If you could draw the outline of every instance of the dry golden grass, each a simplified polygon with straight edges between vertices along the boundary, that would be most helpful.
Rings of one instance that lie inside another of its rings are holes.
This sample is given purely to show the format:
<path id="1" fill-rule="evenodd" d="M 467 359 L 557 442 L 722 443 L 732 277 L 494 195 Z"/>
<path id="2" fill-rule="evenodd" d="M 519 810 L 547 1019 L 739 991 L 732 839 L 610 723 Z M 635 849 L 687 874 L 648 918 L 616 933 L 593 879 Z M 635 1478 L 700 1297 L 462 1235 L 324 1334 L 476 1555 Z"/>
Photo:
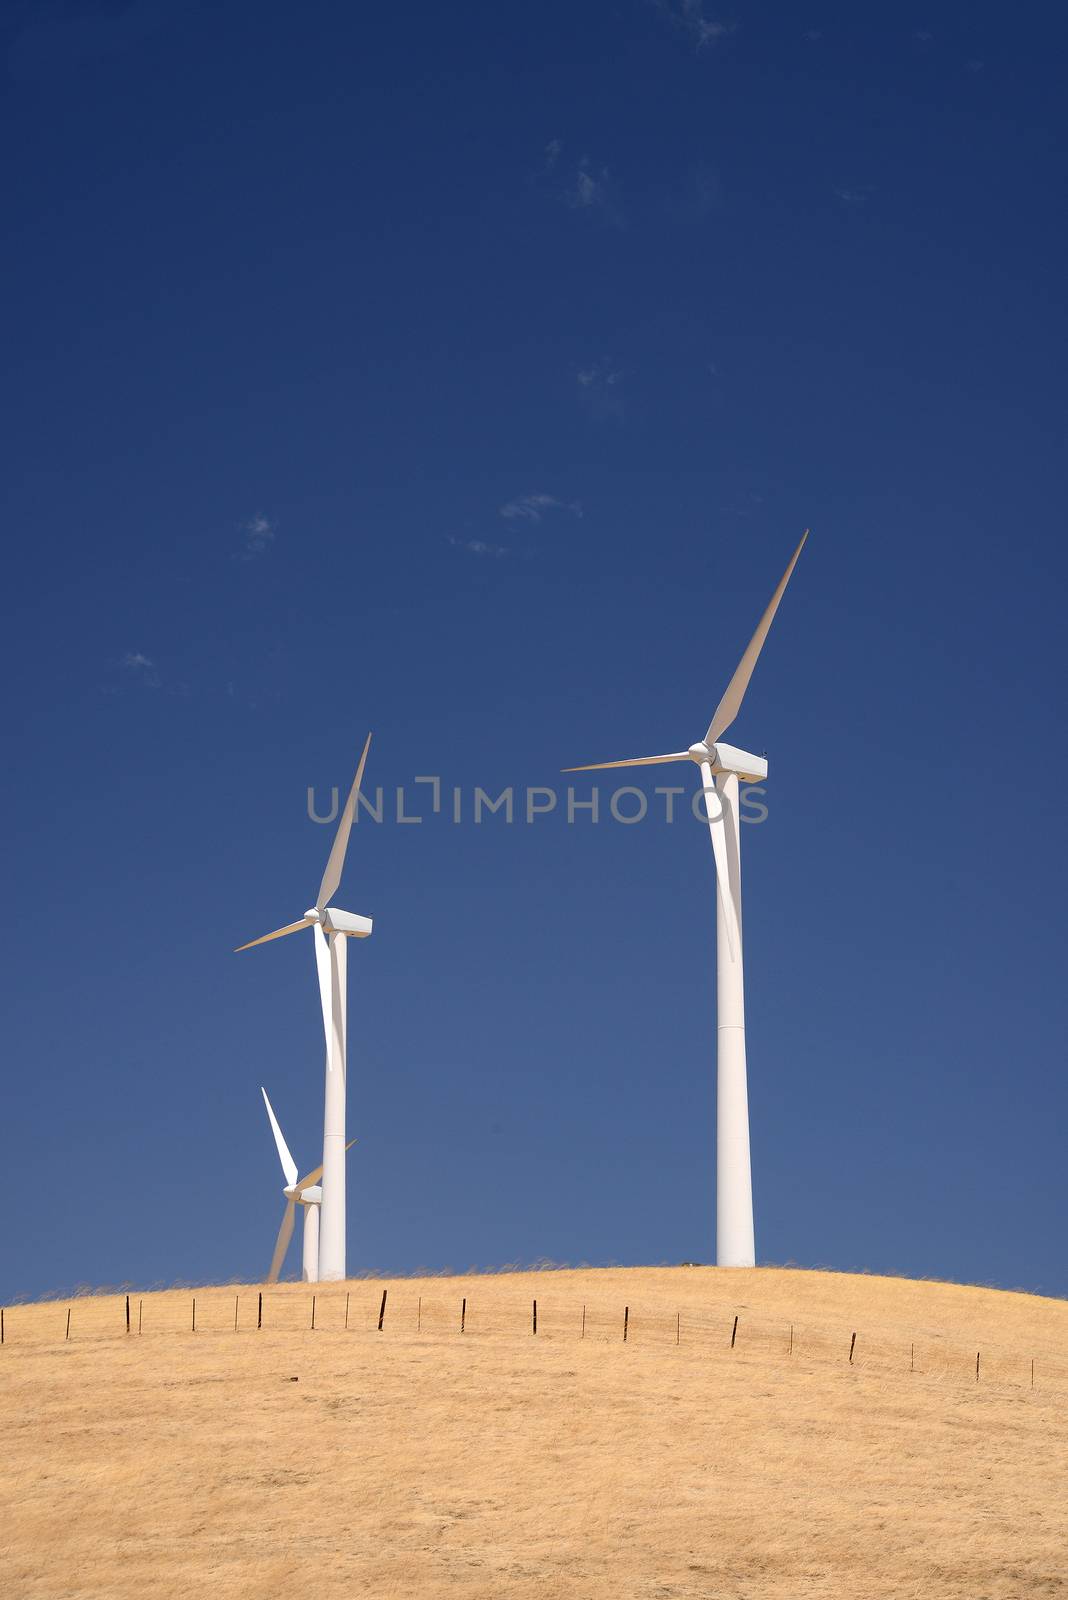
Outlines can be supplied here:
<path id="1" fill-rule="evenodd" d="M 214 1600 L 306 1594 L 413 1600 L 682 1597 L 859 1600 L 920 1596 L 980 1600 L 1068 1594 L 1068 1303 L 955 1285 L 775 1269 L 653 1269 L 562 1271 L 322 1286 L 312 1332 L 310 1289 L 293 1284 L 266 1293 L 263 1330 L 256 1331 L 256 1287 L 197 1290 L 197 1334 L 191 1333 L 189 1290 L 144 1296 L 142 1336 L 125 1337 L 122 1297 L 75 1299 L 67 1343 L 65 1302 L 9 1308 L 0 1365 L 4 1445 L 0 1501 L 0 1595 L 16 1600 L 123 1600 L 210 1594 Z M 382 1288 L 389 1289 L 384 1332 L 376 1330 Z M 539 1336 L 529 1332 L 533 1297 L 539 1301 Z"/>

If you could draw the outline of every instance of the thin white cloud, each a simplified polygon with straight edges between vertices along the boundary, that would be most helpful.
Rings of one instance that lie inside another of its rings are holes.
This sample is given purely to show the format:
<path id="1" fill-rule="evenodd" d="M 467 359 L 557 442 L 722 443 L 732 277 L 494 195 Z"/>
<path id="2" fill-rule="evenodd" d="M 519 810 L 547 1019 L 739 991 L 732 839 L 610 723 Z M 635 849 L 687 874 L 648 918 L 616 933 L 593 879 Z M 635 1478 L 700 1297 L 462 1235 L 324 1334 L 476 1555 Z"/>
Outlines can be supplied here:
<path id="1" fill-rule="evenodd" d="M 575 376 L 580 392 L 580 400 L 585 410 L 596 420 L 610 419 L 621 422 L 624 418 L 626 403 L 623 371 L 606 358 L 577 369 Z"/>
<path id="2" fill-rule="evenodd" d="M 589 388 L 600 385 L 611 387 L 621 383 L 623 373 L 607 362 L 594 364 L 587 368 L 580 368 L 576 374 L 577 382 L 584 388 Z"/>
<path id="3" fill-rule="evenodd" d="M 546 172 L 552 171 L 556 165 L 562 153 L 563 147 L 562 141 L 558 138 L 553 138 L 546 145 L 544 149 L 544 168 Z"/>
<path id="4" fill-rule="evenodd" d="M 258 559 L 266 553 L 275 539 L 276 533 L 274 525 L 260 512 L 241 525 L 243 544 L 238 558 L 244 561 L 250 561 Z"/>
<path id="5" fill-rule="evenodd" d="M 720 40 L 736 31 L 736 24 L 726 23 L 706 17 L 704 13 L 704 0 L 654 0 L 657 8 L 666 14 L 677 29 L 689 38 L 698 50 L 717 44 Z"/>
<path id="6" fill-rule="evenodd" d="M 864 206 L 872 192 L 870 186 L 862 186 L 846 187 L 834 188 L 834 195 L 844 204 L 851 207 Z"/>
<path id="7" fill-rule="evenodd" d="M 454 547 L 465 551 L 473 555 L 497 558 L 502 557 L 508 553 L 506 547 L 475 538 L 467 539 L 460 539 L 449 535 L 448 543 Z"/>
<path id="8" fill-rule="evenodd" d="M 141 651 L 127 651 L 120 660 L 119 665 L 123 671 L 147 688 L 160 688 L 161 682 L 154 661 Z"/>
<path id="9" fill-rule="evenodd" d="M 617 226 L 623 226 L 623 209 L 614 177 L 607 166 L 597 165 L 587 156 L 583 156 L 574 169 L 563 192 L 563 201 L 573 210 L 599 215 L 605 220 Z"/>
<path id="10" fill-rule="evenodd" d="M 500 516 L 508 521 L 527 521 L 535 523 L 541 522 L 545 513 L 553 511 L 566 511 L 580 518 L 583 514 L 579 502 L 563 502 L 556 497 L 545 493 L 532 493 L 515 498 L 498 508 Z"/>

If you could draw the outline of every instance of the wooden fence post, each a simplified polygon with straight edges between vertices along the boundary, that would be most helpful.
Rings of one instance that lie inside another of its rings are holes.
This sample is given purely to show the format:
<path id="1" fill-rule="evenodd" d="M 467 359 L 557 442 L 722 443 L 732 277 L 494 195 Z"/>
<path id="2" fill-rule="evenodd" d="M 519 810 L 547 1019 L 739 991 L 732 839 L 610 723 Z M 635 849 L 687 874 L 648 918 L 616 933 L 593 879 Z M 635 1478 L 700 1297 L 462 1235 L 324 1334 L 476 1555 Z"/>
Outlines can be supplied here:
<path id="1" fill-rule="evenodd" d="M 68 1306 L 66 1320 L 66 1328 L 65 1339 L 69 1340 L 70 1334 L 71 1312 L 71 1308 Z"/>
<path id="2" fill-rule="evenodd" d="M 532 1332 L 535 1336 L 537 1333 L 537 1300 L 534 1298 L 532 1305 Z"/>
<path id="3" fill-rule="evenodd" d="M 627 1342 L 628 1334 L 629 1312 L 629 1306 L 625 1306 L 623 1330 L 623 1342 Z"/>
<path id="4" fill-rule="evenodd" d="M 313 1293 L 312 1299 L 311 1312 L 311 1330 L 315 1330 L 316 1297 Z"/>
<path id="5" fill-rule="evenodd" d="M 257 1329 L 262 1329 L 262 1319 L 263 1297 L 262 1290 L 258 1294 L 257 1325 Z"/>
<path id="6" fill-rule="evenodd" d="M 734 1319 L 730 1343 L 730 1348 L 734 1349 L 739 1319 L 737 1314 Z"/>
<path id="7" fill-rule="evenodd" d="M 350 1292 L 346 1292 L 346 1297 L 345 1308 L 344 1327 L 347 1331 L 349 1324 L 349 1314 Z"/>
<path id="8" fill-rule="evenodd" d="M 192 1296 L 192 1332 L 195 1333 L 196 1329 L 196 1297 Z"/>
<path id="9" fill-rule="evenodd" d="M 853 1362 L 856 1339 L 856 1332 L 854 1331 L 851 1337 L 851 1341 L 849 1353 L 849 1361 L 851 1365 Z"/>
<path id="10" fill-rule="evenodd" d="M 463 1334 L 465 1330 L 466 1306 L 466 1297 L 463 1297 L 462 1301 L 461 1312 L 460 1330 Z"/>
<path id="11" fill-rule="evenodd" d="M 383 1290 L 378 1320 L 378 1330 L 380 1333 L 383 1329 L 384 1317 L 387 1299 L 388 1290 Z"/>
<path id="12" fill-rule="evenodd" d="M 977 1350 L 976 1359 L 976 1383 L 980 1382 L 980 1354 Z"/>
<path id="13" fill-rule="evenodd" d="M 4 1309 L 0 1307 L 0 1346 L 5 1342 L 4 1313 Z"/>
<path id="14" fill-rule="evenodd" d="M 126 1333 L 130 1334 L 130 1298 L 128 1293 L 125 1298 L 125 1317 Z"/>
<path id="15" fill-rule="evenodd" d="M 238 1331 L 238 1318 L 239 1296 L 235 1295 L 234 1332 Z"/>

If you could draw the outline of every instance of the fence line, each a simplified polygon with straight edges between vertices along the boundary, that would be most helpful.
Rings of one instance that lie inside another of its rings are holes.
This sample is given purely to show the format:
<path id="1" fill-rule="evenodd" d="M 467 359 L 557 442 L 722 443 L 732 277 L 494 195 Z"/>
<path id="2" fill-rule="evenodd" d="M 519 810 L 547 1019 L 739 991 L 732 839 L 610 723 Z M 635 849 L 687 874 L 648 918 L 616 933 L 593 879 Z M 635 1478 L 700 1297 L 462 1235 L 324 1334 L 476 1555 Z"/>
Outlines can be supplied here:
<path id="1" fill-rule="evenodd" d="M 756 1315 L 722 1306 L 668 1309 L 609 1301 L 526 1300 L 507 1300 L 446 1293 L 406 1297 L 402 1285 L 391 1285 L 389 1332 L 432 1336 L 461 1332 L 470 1343 L 486 1337 L 518 1337 L 525 1329 L 542 1340 L 571 1339 L 652 1347 L 733 1352 L 732 1359 L 796 1360 L 848 1366 L 866 1374 L 998 1386 L 1068 1395 L 1068 1352 L 1005 1345 L 930 1334 L 920 1339 L 879 1329 L 875 1334 Z M 322 1284 L 301 1294 L 297 1285 L 258 1293 L 255 1324 L 240 1315 L 240 1297 L 220 1289 L 187 1298 L 173 1291 L 137 1300 L 137 1333 L 149 1337 L 215 1334 L 250 1338 L 262 1331 L 295 1334 L 306 1331 L 362 1334 L 386 1331 L 387 1290 L 368 1284 L 366 1296 L 350 1288 L 322 1293 Z M 74 1347 L 133 1333 L 131 1296 L 114 1299 L 80 1297 L 78 1319 L 72 1319 L 72 1306 L 58 1301 L 0 1307 L 0 1342 L 6 1351 L 64 1342 Z"/>

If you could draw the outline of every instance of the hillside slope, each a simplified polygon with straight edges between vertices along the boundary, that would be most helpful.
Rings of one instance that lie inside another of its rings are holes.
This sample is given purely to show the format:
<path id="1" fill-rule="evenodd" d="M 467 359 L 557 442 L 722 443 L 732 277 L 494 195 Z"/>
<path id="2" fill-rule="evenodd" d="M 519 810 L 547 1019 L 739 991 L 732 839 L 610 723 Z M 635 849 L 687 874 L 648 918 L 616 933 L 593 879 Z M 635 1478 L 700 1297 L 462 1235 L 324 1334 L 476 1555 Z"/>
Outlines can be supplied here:
<path id="1" fill-rule="evenodd" d="M 128 1337 L 123 1296 L 74 1299 L 68 1340 L 65 1301 L 7 1308 L 0 1369 L 5 1464 L 0 1484 L 0 1586 L 18 1600 L 118 1600 L 209 1593 L 218 1600 L 312 1592 L 318 1597 L 582 1597 L 767 1597 L 771 1600 L 1068 1595 L 1068 1303 L 955 1285 L 778 1269 L 651 1268 L 555 1271 L 353 1283 L 316 1289 L 293 1284 L 266 1291 L 260 1315 L 257 1285 L 133 1296 Z"/>

